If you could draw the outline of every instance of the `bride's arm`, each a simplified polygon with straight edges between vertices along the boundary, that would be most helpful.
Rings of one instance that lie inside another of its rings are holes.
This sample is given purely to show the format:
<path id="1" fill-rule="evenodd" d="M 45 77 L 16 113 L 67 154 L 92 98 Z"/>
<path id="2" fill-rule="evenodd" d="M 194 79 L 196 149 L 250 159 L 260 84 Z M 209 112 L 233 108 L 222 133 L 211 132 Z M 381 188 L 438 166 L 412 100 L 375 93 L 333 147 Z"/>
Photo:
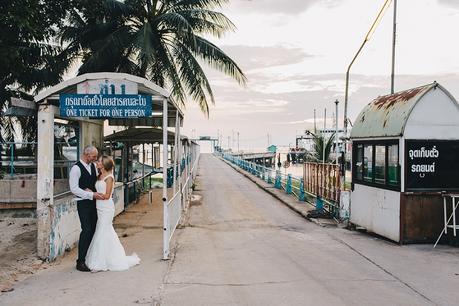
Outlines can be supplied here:
<path id="1" fill-rule="evenodd" d="M 108 177 L 106 180 L 106 184 L 107 188 L 106 187 L 106 192 L 103 196 L 104 200 L 106 200 L 110 199 L 114 184 L 114 181 L 112 177 Z"/>

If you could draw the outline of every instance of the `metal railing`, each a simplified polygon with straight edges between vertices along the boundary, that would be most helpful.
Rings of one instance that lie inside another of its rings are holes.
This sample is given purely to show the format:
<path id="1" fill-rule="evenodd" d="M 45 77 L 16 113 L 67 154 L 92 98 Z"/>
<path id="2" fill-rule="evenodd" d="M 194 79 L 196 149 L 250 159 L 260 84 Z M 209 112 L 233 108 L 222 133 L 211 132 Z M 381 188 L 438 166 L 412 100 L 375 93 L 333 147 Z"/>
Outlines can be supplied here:
<path id="1" fill-rule="evenodd" d="M 215 154 L 232 163 L 242 169 L 272 185 L 276 188 L 283 190 L 288 194 L 290 194 L 299 200 L 308 202 L 318 208 L 323 208 L 334 216 L 338 216 L 339 214 L 339 190 L 333 189 L 335 195 L 338 194 L 335 198 L 328 197 L 324 198 L 320 195 L 325 194 L 333 194 L 329 189 L 322 188 L 323 193 L 314 193 L 312 189 L 305 188 L 305 182 L 304 178 L 296 177 L 290 174 L 283 173 L 279 170 L 273 168 L 265 167 L 261 165 L 241 159 L 230 154 L 222 153 L 215 153 Z M 320 202 L 320 206 L 316 204 Z M 327 182 L 329 180 L 323 180 Z"/>
<path id="2" fill-rule="evenodd" d="M 140 177 L 136 178 L 131 181 L 123 183 L 125 190 L 124 194 L 125 200 L 125 207 L 134 202 L 137 202 L 142 195 L 142 194 L 155 187 L 154 183 L 154 176 L 158 174 L 156 171 L 151 171 Z"/>
<path id="3" fill-rule="evenodd" d="M 172 176 L 178 186 L 175 190 L 175 194 L 173 194 L 171 199 L 167 202 L 166 209 L 166 214 L 164 215 L 165 221 L 164 225 L 166 238 L 164 249 L 165 254 L 168 254 L 169 250 L 169 244 L 176 229 L 183 215 L 186 206 L 186 202 L 190 200 L 192 191 L 193 182 L 196 177 L 199 158 L 199 147 L 192 147 L 193 151 L 186 154 L 177 166 L 176 177 Z"/>
<path id="4" fill-rule="evenodd" d="M 7 174 L 11 176 L 17 175 L 36 174 L 37 172 L 37 160 L 36 155 L 38 142 L 5 142 L 0 144 L 0 173 Z M 78 159 L 78 147 L 74 146 L 69 146 L 69 144 L 65 142 L 55 142 L 56 150 L 60 150 L 56 153 L 63 158 L 66 153 L 76 157 L 71 159 L 54 159 L 54 177 L 57 179 L 67 179 L 70 169 Z"/>

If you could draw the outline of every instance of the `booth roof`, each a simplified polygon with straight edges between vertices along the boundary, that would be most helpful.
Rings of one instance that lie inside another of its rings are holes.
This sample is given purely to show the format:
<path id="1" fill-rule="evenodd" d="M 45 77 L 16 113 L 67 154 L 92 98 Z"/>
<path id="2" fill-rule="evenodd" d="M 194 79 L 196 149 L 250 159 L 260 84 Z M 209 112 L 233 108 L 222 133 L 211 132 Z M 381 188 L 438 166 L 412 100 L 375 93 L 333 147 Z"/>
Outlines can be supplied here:
<path id="1" fill-rule="evenodd" d="M 128 129 L 113 133 L 106 136 L 104 138 L 105 141 L 120 142 L 130 143 L 135 145 L 138 144 L 149 143 L 153 143 L 157 142 L 162 143 L 163 137 L 163 130 L 156 128 L 128 128 Z M 173 144 L 174 142 L 175 133 L 168 130 L 168 144 Z M 189 139 L 185 136 L 181 136 L 182 141 Z"/>
<path id="2" fill-rule="evenodd" d="M 444 87 L 435 82 L 430 84 L 414 88 L 388 95 L 378 97 L 366 106 L 360 113 L 355 121 L 351 131 L 351 138 L 395 137 L 402 137 L 406 123 L 413 109 L 419 100 L 429 91 L 437 88 L 443 91 L 454 101 L 454 99 Z"/>

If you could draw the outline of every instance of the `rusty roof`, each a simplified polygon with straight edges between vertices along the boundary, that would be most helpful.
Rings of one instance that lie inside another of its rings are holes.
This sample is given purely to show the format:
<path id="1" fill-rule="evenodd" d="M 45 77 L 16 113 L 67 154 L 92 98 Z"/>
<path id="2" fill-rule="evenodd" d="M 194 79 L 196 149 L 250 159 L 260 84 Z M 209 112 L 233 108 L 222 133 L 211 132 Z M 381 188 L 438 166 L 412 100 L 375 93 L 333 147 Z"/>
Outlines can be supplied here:
<path id="1" fill-rule="evenodd" d="M 367 105 L 360 113 L 354 123 L 351 133 L 351 138 L 386 137 L 399 137 L 403 135 L 405 125 L 413 108 L 422 97 L 429 91 L 438 87 L 445 91 L 438 83 L 435 82 L 430 84 L 398 92 L 390 95 L 380 96 Z"/>

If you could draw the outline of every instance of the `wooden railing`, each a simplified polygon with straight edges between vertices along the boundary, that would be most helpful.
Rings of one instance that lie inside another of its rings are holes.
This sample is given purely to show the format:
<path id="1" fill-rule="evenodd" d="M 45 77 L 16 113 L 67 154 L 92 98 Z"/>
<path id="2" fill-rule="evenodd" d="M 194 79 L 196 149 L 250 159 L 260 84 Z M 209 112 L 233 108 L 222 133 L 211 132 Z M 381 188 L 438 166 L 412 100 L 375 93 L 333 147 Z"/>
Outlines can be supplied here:
<path id="1" fill-rule="evenodd" d="M 304 165 L 304 172 L 303 176 L 304 180 L 304 187 L 306 191 L 322 198 L 323 199 L 339 203 L 340 195 L 340 169 L 339 165 L 322 163 L 318 163 L 306 162 Z"/>

